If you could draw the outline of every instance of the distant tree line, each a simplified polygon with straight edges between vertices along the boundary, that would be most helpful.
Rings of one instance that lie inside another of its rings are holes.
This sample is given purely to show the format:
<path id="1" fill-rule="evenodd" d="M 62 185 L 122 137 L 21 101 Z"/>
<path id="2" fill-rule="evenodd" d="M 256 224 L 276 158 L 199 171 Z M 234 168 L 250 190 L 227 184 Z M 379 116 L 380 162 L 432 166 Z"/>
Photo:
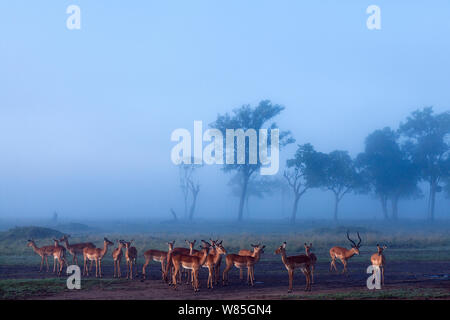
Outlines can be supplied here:
<path id="1" fill-rule="evenodd" d="M 249 197 L 262 197 L 286 186 L 292 191 L 294 201 L 290 221 L 295 224 L 300 198 L 311 189 L 317 188 L 334 194 L 334 206 L 333 219 L 338 220 L 339 205 L 344 196 L 351 193 L 372 195 L 379 199 L 384 218 L 394 220 L 398 219 L 398 204 L 401 199 L 419 198 L 424 196 L 419 184 L 424 183 L 428 184 L 427 197 L 428 204 L 426 216 L 429 221 L 434 219 L 436 193 L 445 192 L 450 199 L 450 111 L 435 114 L 431 106 L 413 112 L 396 130 L 388 127 L 374 131 L 365 138 L 365 149 L 353 159 L 347 151 L 337 150 L 327 153 L 316 151 L 310 143 L 299 144 L 293 157 L 287 160 L 282 180 L 259 177 L 255 174 L 261 165 L 259 160 L 256 164 L 250 164 L 247 144 L 245 164 L 223 165 L 224 172 L 233 174 L 230 183 L 234 195 L 239 196 L 238 221 L 243 219 L 244 206 L 248 205 Z M 283 111 L 284 107 L 264 100 L 254 107 L 246 105 L 233 110 L 231 114 L 220 115 L 210 126 L 221 131 L 225 135 L 226 129 L 259 129 L 265 127 L 272 129 L 279 128 L 272 120 Z M 189 213 L 189 219 L 193 218 L 199 187 L 198 182 L 193 184 L 194 167 L 185 166 L 180 169 L 181 186 L 185 196 L 185 208 L 187 216 L 187 197 L 190 192 L 193 197 L 193 205 Z M 295 142 L 289 131 L 280 131 L 280 148 Z"/>

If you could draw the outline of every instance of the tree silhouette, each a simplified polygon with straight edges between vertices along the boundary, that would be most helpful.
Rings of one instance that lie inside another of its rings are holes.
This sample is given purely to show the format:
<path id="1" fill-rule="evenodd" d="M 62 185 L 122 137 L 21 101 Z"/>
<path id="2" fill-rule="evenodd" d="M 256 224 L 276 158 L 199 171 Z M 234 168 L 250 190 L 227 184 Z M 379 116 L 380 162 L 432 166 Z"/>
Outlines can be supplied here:
<path id="1" fill-rule="evenodd" d="M 400 125 L 399 132 L 405 140 L 404 147 L 411 160 L 420 169 L 420 178 L 429 184 L 428 208 L 427 217 L 430 220 L 434 220 L 435 203 L 436 193 L 442 190 L 442 187 L 438 184 L 450 175 L 448 161 L 450 150 L 450 113 L 449 111 L 438 114 L 434 114 L 432 107 L 428 107 L 421 110 L 414 111 L 407 119 L 406 122 Z"/>
<path id="2" fill-rule="evenodd" d="M 241 129 L 245 132 L 249 129 L 253 129 L 257 132 L 261 129 L 270 121 L 284 110 L 283 106 L 271 103 L 269 100 L 263 100 L 257 106 L 253 107 L 249 105 L 244 105 L 241 107 L 233 110 L 232 114 L 218 115 L 217 120 L 210 125 L 213 128 L 220 130 L 225 137 L 227 129 Z M 240 222 L 243 218 L 243 211 L 246 199 L 248 187 L 250 179 L 255 172 L 260 169 L 261 165 L 259 154 L 259 142 L 257 145 L 257 159 L 256 164 L 250 163 L 249 154 L 249 149 L 248 136 L 245 139 L 245 155 L 244 164 L 237 163 L 237 143 L 234 143 L 234 164 L 224 164 L 223 169 L 226 172 L 236 172 L 240 176 L 239 180 L 240 186 L 240 198 L 238 210 L 238 219 Z M 289 143 L 295 142 L 291 137 L 289 131 L 280 131 L 279 136 L 279 146 L 281 147 Z M 270 131 L 278 128 L 276 123 L 271 123 L 268 127 L 268 137 L 267 146 L 271 147 Z"/>

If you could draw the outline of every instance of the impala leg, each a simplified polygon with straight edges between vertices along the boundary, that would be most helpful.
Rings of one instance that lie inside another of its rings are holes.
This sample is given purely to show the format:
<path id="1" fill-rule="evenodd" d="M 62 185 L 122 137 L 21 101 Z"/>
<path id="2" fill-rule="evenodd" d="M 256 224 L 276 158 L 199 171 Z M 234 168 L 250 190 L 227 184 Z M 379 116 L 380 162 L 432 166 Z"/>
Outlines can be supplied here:
<path id="1" fill-rule="evenodd" d="M 381 283 L 382 281 L 382 285 L 384 285 L 384 266 L 381 267 L 382 280 Z"/>
<path id="2" fill-rule="evenodd" d="M 289 286 L 288 293 L 291 293 L 293 289 L 293 281 L 294 271 L 293 269 L 289 269 L 288 271 L 289 275 Z"/>
<path id="3" fill-rule="evenodd" d="M 347 273 L 348 273 L 347 268 L 347 261 L 346 260 L 342 260 L 342 262 L 344 266 L 342 273 L 342 274 Z"/>
<path id="4" fill-rule="evenodd" d="M 222 281 L 223 281 L 223 285 L 229 284 L 228 283 L 228 273 L 232 266 L 231 264 L 229 265 L 227 264 L 223 272 Z"/>
<path id="5" fill-rule="evenodd" d="M 243 271 L 240 267 L 239 271 L 240 269 L 240 280 L 243 281 Z"/>
<path id="6" fill-rule="evenodd" d="M 41 256 L 41 262 L 39 272 L 41 272 L 43 267 L 44 261 L 44 256 Z"/>
<path id="7" fill-rule="evenodd" d="M 315 266 L 313 264 L 311 267 L 311 283 L 314 284 L 314 270 Z"/>

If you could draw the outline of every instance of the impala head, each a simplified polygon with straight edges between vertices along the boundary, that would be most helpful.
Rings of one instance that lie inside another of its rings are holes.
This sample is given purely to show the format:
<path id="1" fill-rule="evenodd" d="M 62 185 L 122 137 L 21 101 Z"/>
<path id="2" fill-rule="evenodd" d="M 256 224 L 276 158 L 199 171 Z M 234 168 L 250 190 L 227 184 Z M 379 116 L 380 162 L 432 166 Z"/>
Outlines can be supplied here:
<path id="1" fill-rule="evenodd" d="M 186 240 L 185 241 L 188 245 L 191 253 L 195 246 L 196 240 L 192 241 L 193 242 Z"/>
<path id="2" fill-rule="evenodd" d="M 168 252 L 171 252 L 173 250 L 174 246 L 175 240 L 171 242 L 169 242 L 167 243 L 169 247 L 168 250 Z"/>
<path id="3" fill-rule="evenodd" d="M 222 245 L 222 241 L 221 240 L 219 244 L 219 242 L 215 242 L 215 247 L 216 249 L 218 254 L 227 254 L 226 250 L 225 249 Z"/>
<path id="4" fill-rule="evenodd" d="M 61 240 L 55 239 L 53 239 L 55 246 L 59 245 L 59 241 Z"/>
<path id="5" fill-rule="evenodd" d="M 128 249 L 130 248 L 132 243 L 134 240 L 134 239 L 130 240 L 129 242 L 122 240 L 120 240 L 125 248 Z"/>
<path id="6" fill-rule="evenodd" d="M 68 238 L 71 236 L 69 235 L 63 235 L 63 237 L 58 240 L 61 242 L 68 240 Z"/>
<path id="7" fill-rule="evenodd" d="M 115 244 L 109 240 L 105 237 L 104 238 L 104 245 L 108 246 L 113 245 Z"/>
<path id="8" fill-rule="evenodd" d="M 380 246 L 378 243 L 377 246 L 378 254 L 382 254 L 383 250 L 384 250 L 388 247 L 386 245 Z"/>
<path id="9" fill-rule="evenodd" d="M 351 243 L 352 245 L 352 249 L 355 254 L 359 255 L 360 252 L 359 251 L 360 246 L 361 242 L 361 238 L 360 237 L 359 232 L 357 232 L 358 240 L 359 238 L 358 244 L 357 244 L 351 239 L 350 238 L 347 230 L 347 238 Z"/>
<path id="10" fill-rule="evenodd" d="M 286 244 L 286 242 L 283 242 L 283 243 L 280 247 L 276 249 L 275 254 L 280 254 L 284 252 L 285 252 Z"/>
<path id="11" fill-rule="evenodd" d="M 306 251 L 306 255 L 309 255 L 311 251 L 312 245 L 312 243 L 309 244 L 309 245 L 306 243 L 304 243 L 305 251 Z"/>
<path id="12" fill-rule="evenodd" d="M 121 248 L 125 247 L 125 245 L 124 240 L 117 240 L 118 248 L 119 249 L 123 249 Z"/>
<path id="13" fill-rule="evenodd" d="M 30 239 L 28 240 L 27 241 L 27 246 L 30 247 L 34 246 L 35 244 L 34 240 Z"/>

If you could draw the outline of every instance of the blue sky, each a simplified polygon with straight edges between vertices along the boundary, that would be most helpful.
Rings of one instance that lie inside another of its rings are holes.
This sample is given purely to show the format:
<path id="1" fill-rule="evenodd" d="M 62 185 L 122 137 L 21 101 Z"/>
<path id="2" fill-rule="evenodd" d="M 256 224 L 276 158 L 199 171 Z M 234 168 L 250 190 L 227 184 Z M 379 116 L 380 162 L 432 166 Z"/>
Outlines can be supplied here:
<path id="1" fill-rule="evenodd" d="M 246 103 L 255 104 L 263 98 L 286 106 L 284 113 L 276 120 L 281 128 L 291 130 L 298 143 L 310 142 L 320 151 L 347 150 L 354 156 L 363 149 L 364 138 L 373 130 L 387 126 L 395 127 L 413 110 L 430 105 L 439 113 L 450 108 L 450 1 L 398 1 L 229 1 L 25 1 L 17 0 L 0 2 L 0 216 L 48 215 L 55 210 L 77 216 L 108 215 L 165 216 L 169 207 L 181 207 L 181 195 L 178 189 L 177 169 L 170 163 L 170 132 L 181 127 L 192 129 L 194 119 L 212 123 L 218 115 Z M 208 216 L 213 202 L 218 216 L 234 215 L 238 203 L 228 201 L 227 177 L 215 166 L 202 172 L 203 201 L 199 200 L 199 215 Z M 332 210 L 332 196 L 317 192 L 305 198 L 304 216 L 329 217 Z M 361 211 L 352 204 L 370 204 L 369 217 L 379 214 L 379 204 L 365 198 L 351 197 L 341 205 L 344 217 L 353 217 Z M 382 30 L 372 31 L 366 28 L 366 9 L 371 3 L 381 7 Z M 81 30 L 68 30 L 66 9 L 71 3 L 81 7 Z M 406 208 L 418 216 L 427 201 L 422 200 Z M 438 216 L 449 216 L 442 201 L 438 206 Z M 295 151 L 294 145 L 283 152 L 283 158 Z M 331 199 L 318 205 L 316 200 L 322 196 Z M 261 202 L 256 208 L 276 208 Z"/>

